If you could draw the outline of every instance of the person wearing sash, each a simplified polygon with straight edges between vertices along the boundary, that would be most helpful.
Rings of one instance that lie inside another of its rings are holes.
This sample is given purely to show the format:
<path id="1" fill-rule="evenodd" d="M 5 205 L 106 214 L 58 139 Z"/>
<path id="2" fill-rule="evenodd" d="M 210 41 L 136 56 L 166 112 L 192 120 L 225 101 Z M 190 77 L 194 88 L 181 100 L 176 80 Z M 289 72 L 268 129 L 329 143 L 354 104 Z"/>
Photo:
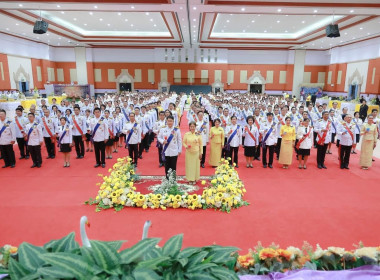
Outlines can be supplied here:
<path id="1" fill-rule="evenodd" d="M 224 130 L 224 135 L 225 137 L 224 142 L 226 146 L 227 140 L 228 129 L 227 131 L 228 126 L 230 126 L 231 122 L 231 120 L 229 116 L 229 109 L 225 108 L 223 111 L 223 115 L 220 116 L 221 124 L 221 126 Z M 225 158 L 225 160 L 228 156 L 228 152 L 225 148 L 225 146 L 223 146 L 222 151 L 222 158 Z"/>
<path id="2" fill-rule="evenodd" d="M 322 105 L 318 105 L 317 110 L 314 106 L 313 114 L 312 112 L 313 123 L 317 123 L 320 119 L 322 119 L 323 106 Z M 314 148 L 316 148 L 316 143 L 317 143 L 316 139 L 317 137 L 317 133 L 314 131 L 313 139 L 314 143 Z"/>
<path id="3" fill-rule="evenodd" d="M 153 133 L 158 137 L 160 130 L 165 127 L 165 121 L 166 123 L 165 117 L 165 113 L 164 111 L 160 111 L 159 114 L 159 118 L 155 123 L 153 127 Z M 164 164 L 163 160 L 162 159 L 162 152 L 163 146 L 157 139 L 157 143 L 156 146 L 158 150 L 159 166 L 159 168 L 163 166 Z"/>
<path id="4" fill-rule="evenodd" d="M 106 152 L 105 150 L 106 155 L 106 159 L 112 159 L 112 150 L 114 143 L 115 133 L 116 135 L 114 121 L 112 117 L 110 117 L 110 113 L 109 109 L 106 109 L 104 112 L 104 120 L 107 124 L 108 125 L 109 137 L 106 143 Z"/>
<path id="5" fill-rule="evenodd" d="M 238 155 L 239 147 L 242 143 L 242 132 L 241 128 L 237 123 L 237 117 L 232 115 L 231 120 L 231 125 L 226 128 L 227 132 L 228 130 L 227 136 L 226 149 L 228 152 L 229 161 L 231 165 L 234 163 L 236 168 L 238 168 Z"/>
<path id="6" fill-rule="evenodd" d="M 12 121 L 7 119 L 6 116 L 6 111 L 2 109 L 0 109 L 0 149 L 2 157 L 4 161 L 4 166 L 1 168 L 5 168 L 9 167 L 14 168 L 16 163 L 14 149 L 13 151 L 13 146 L 16 141 L 16 130 L 15 125 Z"/>
<path id="7" fill-rule="evenodd" d="M 61 117 L 60 120 L 60 124 L 57 129 L 58 143 L 61 152 L 63 153 L 64 157 L 64 167 L 69 167 L 70 165 L 70 155 L 73 144 L 73 134 L 72 136 L 73 125 L 71 125 L 67 124 L 66 119 L 65 117 Z"/>
<path id="8" fill-rule="evenodd" d="M 72 119 L 71 123 L 68 124 L 72 125 L 72 128 L 73 140 L 75 144 L 75 148 L 77 156 L 78 157 L 75 158 L 80 159 L 84 158 L 85 151 L 84 144 L 85 132 L 87 128 L 86 126 L 86 122 L 84 117 L 80 115 L 81 111 L 79 106 L 75 106 L 74 109 L 74 115 L 72 115 Z"/>
<path id="9" fill-rule="evenodd" d="M 273 113 L 267 113 L 267 120 L 262 122 L 261 127 L 261 131 L 260 131 L 263 136 L 262 143 L 262 158 L 263 168 L 268 168 L 266 167 L 272 168 L 275 147 L 277 143 L 277 126 L 273 119 L 274 116 Z M 267 152 L 269 149 L 269 161 L 267 161 Z"/>
<path id="10" fill-rule="evenodd" d="M 33 164 L 30 168 L 36 168 L 34 167 L 40 168 L 42 163 L 41 148 L 41 146 L 43 142 L 43 134 L 41 125 L 36 122 L 35 120 L 35 116 L 33 113 L 29 113 L 28 116 L 29 123 L 27 124 L 25 128 L 27 133 L 25 139 L 28 146 L 28 149 L 30 153 L 32 158 Z"/>
<path id="11" fill-rule="evenodd" d="M 263 137 L 260 131 L 261 131 L 261 125 L 262 121 L 266 119 L 266 112 L 264 116 L 261 116 L 260 113 L 261 113 L 259 109 L 258 108 L 254 110 L 254 124 L 259 132 L 259 140 L 258 138 L 259 144 L 257 149 L 256 147 L 254 158 L 254 160 L 260 161 L 261 149 L 262 141 L 262 137 Z M 271 110 L 272 106 L 268 106 L 268 109 Z"/>
<path id="12" fill-rule="evenodd" d="M 367 123 L 364 123 L 361 129 L 362 141 L 360 155 L 360 165 L 363 170 L 368 170 L 368 168 L 372 166 L 372 163 L 373 151 L 376 147 L 378 133 L 377 135 L 377 127 L 375 123 L 374 124 L 374 119 L 373 115 L 369 115 L 367 118 Z"/>
<path id="13" fill-rule="evenodd" d="M 331 123 L 331 140 L 328 146 L 326 154 L 332 154 L 331 151 L 331 146 L 334 142 L 335 144 L 335 140 L 337 132 L 337 127 L 339 123 L 338 122 L 336 117 L 335 116 L 335 111 L 331 109 L 330 108 L 329 115 L 329 119 Z M 316 145 L 315 143 L 314 145 Z"/>
<path id="14" fill-rule="evenodd" d="M 186 150 L 185 164 L 186 170 L 186 178 L 189 184 L 195 184 L 198 179 L 199 179 L 200 175 L 200 162 L 202 158 L 203 146 L 202 142 L 202 138 L 203 138 L 201 134 L 197 133 L 196 128 L 196 122 L 193 121 L 189 123 L 189 127 L 190 131 L 185 133 L 183 140 L 183 145 Z M 199 113 L 198 116 L 199 118 Z M 202 116 L 203 118 L 203 113 Z"/>
<path id="15" fill-rule="evenodd" d="M 281 108 L 281 114 L 277 115 L 277 130 L 278 134 L 277 136 L 278 138 L 276 147 L 275 151 L 277 156 L 277 160 L 279 160 L 279 158 L 281 150 L 282 137 L 280 131 L 281 133 L 281 127 L 286 124 L 285 121 L 286 116 L 287 117 L 286 112 L 287 114 L 287 109 L 285 106 Z"/>
<path id="16" fill-rule="evenodd" d="M 307 163 L 311 148 L 313 145 L 313 129 L 310 125 L 309 127 L 310 121 L 306 116 L 300 124 L 297 130 L 297 137 L 298 141 L 296 145 L 297 147 L 298 153 L 299 169 L 307 169 Z"/>
<path id="17" fill-rule="evenodd" d="M 130 122 L 125 123 L 123 128 L 123 132 L 126 136 L 126 147 L 128 148 L 129 156 L 132 160 L 132 162 L 137 168 L 138 158 L 138 147 L 141 142 L 141 128 L 140 124 L 136 121 L 135 116 L 136 118 L 135 113 L 131 112 L 129 115 Z"/>
<path id="18" fill-rule="evenodd" d="M 85 113 L 84 120 L 86 124 L 86 132 L 85 136 L 86 152 L 93 152 L 93 144 L 91 140 L 91 135 L 89 130 L 91 121 L 92 118 L 90 109 L 86 109 Z"/>
<path id="19" fill-rule="evenodd" d="M 174 127 L 174 117 L 170 115 L 171 116 L 167 116 L 167 126 L 161 129 L 158 136 L 158 141 L 163 145 L 163 149 L 162 154 L 164 158 L 165 166 L 165 174 L 168 179 L 168 174 L 170 169 L 175 172 L 177 168 L 177 159 L 180 155 L 182 150 L 182 139 L 180 130 L 178 127 Z"/>
<path id="20" fill-rule="evenodd" d="M 141 138 L 141 142 L 139 145 L 139 158 L 142 158 L 142 154 L 144 150 L 147 154 L 149 151 L 149 136 L 151 129 L 152 129 L 150 120 L 150 116 L 146 111 L 146 106 L 142 106 L 141 109 L 141 122 L 140 122 L 142 133 Z"/>
<path id="21" fill-rule="evenodd" d="M 55 146 L 56 134 L 57 124 L 50 116 L 50 112 L 48 109 L 44 109 L 44 115 L 42 118 L 41 125 L 42 123 L 43 134 L 45 145 L 47 152 L 48 156 L 47 159 L 51 158 L 52 159 L 56 158 L 55 157 Z"/>
<path id="22" fill-rule="evenodd" d="M 109 137 L 108 124 L 104 121 L 104 117 L 101 116 L 101 109 L 99 108 L 95 108 L 94 111 L 95 118 L 91 120 L 89 129 L 87 130 L 91 132 L 91 138 L 93 142 L 95 153 L 96 163 L 94 167 L 96 168 L 100 166 L 101 164 L 102 168 L 105 168 L 105 144 L 107 141 Z"/>
<path id="23" fill-rule="evenodd" d="M 352 120 L 355 126 L 355 134 L 354 134 L 356 139 L 356 143 L 358 143 L 360 142 L 361 128 L 363 124 L 363 122 L 359 117 L 359 112 L 355 112 L 354 114 L 354 118 Z M 353 147 L 351 154 L 356 154 L 355 149 L 356 149 L 356 145 L 354 146 Z"/>
<path id="24" fill-rule="evenodd" d="M 281 125 L 280 135 L 282 139 L 279 159 L 279 163 L 282 164 L 284 169 L 288 169 L 289 165 L 291 165 L 293 156 L 293 150 L 295 143 L 296 137 L 296 133 L 295 128 L 291 123 L 291 117 L 286 117 L 285 120 L 285 125 Z"/>
<path id="25" fill-rule="evenodd" d="M 125 142 L 125 136 L 122 130 L 126 121 L 120 107 L 116 107 L 115 109 L 116 115 L 119 120 L 120 126 L 119 141 L 116 146 L 117 147 L 122 147 L 124 142 Z M 118 151 L 116 147 L 116 152 Z"/>
<path id="26" fill-rule="evenodd" d="M 344 116 L 344 121 L 338 127 L 338 133 L 340 136 L 340 168 L 343 169 L 349 169 L 349 162 L 350 158 L 351 150 L 353 146 L 356 146 L 355 129 L 355 125 L 352 121 L 352 115 L 348 114 Z"/>
<path id="27" fill-rule="evenodd" d="M 29 159 L 30 155 L 25 139 L 26 135 L 26 131 L 25 127 L 28 122 L 27 117 L 26 119 L 23 115 L 23 110 L 21 107 L 17 107 L 15 111 L 16 112 L 15 121 L 16 135 L 16 139 L 20 153 L 20 158 L 18 159 Z"/>
<path id="28" fill-rule="evenodd" d="M 205 164 L 206 150 L 207 144 L 209 140 L 208 138 L 209 136 L 209 123 L 208 121 L 204 119 L 204 115 L 203 111 L 199 111 L 197 115 L 198 119 L 198 120 L 196 123 L 196 134 L 201 136 L 202 140 L 203 147 L 202 148 L 202 156 L 201 161 L 200 163 L 202 168 L 205 168 Z"/>
<path id="29" fill-rule="evenodd" d="M 214 121 L 215 126 L 211 128 L 209 133 L 210 145 L 210 153 L 209 164 L 213 167 L 219 166 L 221 160 L 222 148 L 224 145 L 225 138 L 224 133 L 224 129 L 220 126 L 221 122 L 219 118 L 215 118 Z"/>
<path id="30" fill-rule="evenodd" d="M 324 163 L 325 161 L 325 157 L 328 145 L 331 141 L 331 130 L 332 124 L 330 120 L 329 119 L 329 114 L 326 110 L 322 114 L 322 119 L 315 123 L 314 131 L 318 132 L 317 133 L 317 165 L 319 169 L 327 169 L 327 168 Z"/>
<path id="31" fill-rule="evenodd" d="M 112 113 L 114 124 L 114 128 L 115 132 L 113 144 L 113 153 L 117 153 L 118 152 L 118 148 L 120 136 L 123 126 L 122 122 L 122 118 L 117 112 L 117 108 L 119 108 L 120 107 L 116 107 L 115 111 Z"/>
<path id="32" fill-rule="evenodd" d="M 246 167 L 249 168 L 253 168 L 253 164 L 252 164 L 255 154 L 256 149 L 258 149 L 259 141 L 259 132 L 256 126 L 254 125 L 255 119 L 253 116 L 247 116 L 246 121 L 247 125 L 244 126 L 243 136 L 245 136 L 245 139 L 243 144 L 244 148 L 244 155 L 246 158 Z"/>

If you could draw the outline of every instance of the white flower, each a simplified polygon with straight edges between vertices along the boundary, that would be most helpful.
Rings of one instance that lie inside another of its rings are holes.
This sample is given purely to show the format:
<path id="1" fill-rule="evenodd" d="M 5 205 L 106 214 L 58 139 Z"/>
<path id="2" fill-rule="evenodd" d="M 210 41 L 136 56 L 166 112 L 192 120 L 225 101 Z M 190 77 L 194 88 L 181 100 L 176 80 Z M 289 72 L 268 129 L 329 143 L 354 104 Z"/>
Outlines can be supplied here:
<path id="1" fill-rule="evenodd" d="M 374 259 L 378 258 L 377 257 L 377 251 L 375 247 L 366 247 L 358 249 L 355 251 L 355 255 L 358 257 L 362 257 L 364 256 Z"/>
<path id="2" fill-rule="evenodd" d="M 317 244 L 317 248 L 314 253 L 314 258 L 317 259 L 321 258 L 325 253 L 325 250 L 322 249 L 319 244 Z"/>
<path id="3" fill-rule="evenodd" d="M 340 247 L 328 247 L 328 251 L 336 255 L 343 256 L 343 255 L 345 251 L 345 249 Z"/>
<path id="4" fill-rule="evenodd" d="M 298 257 L 302 256 L 302 251 L 298 248 L 291 246 L 286 249 L 286 250 L 292 253 L 292 259 L 296 259 L 294 258 Z"/>
<path id="5" fill-rule="evenodd" d="M 122 201 L 125 201 L 127 199 L 126 195 L 121 195 L 119 199 Z"/>
<path id="6" fill-rule="evenodd" d="M 102 200 L 104 205 L 111 205 L 111 200 L 108 198 L 103 198 L 103 200 Z"/>

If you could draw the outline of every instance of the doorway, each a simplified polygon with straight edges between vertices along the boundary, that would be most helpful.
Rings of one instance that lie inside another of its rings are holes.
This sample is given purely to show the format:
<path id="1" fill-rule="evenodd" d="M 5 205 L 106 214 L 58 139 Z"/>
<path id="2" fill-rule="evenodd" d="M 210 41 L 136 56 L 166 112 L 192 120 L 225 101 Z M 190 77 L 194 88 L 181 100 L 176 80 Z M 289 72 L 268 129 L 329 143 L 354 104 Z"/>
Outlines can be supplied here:
<path id="1" fill-rule="evenodd" d="M 250 93 L 262 93 L 262 86 L 263 88 L 262 84 L 250 84 Z"/>
<path id="2" fill-rule="evenodd" d="M 120 83 L 119 86 L 119 90 L 122 91 L 132 91 L 132 84 L 130 83 Z"/>

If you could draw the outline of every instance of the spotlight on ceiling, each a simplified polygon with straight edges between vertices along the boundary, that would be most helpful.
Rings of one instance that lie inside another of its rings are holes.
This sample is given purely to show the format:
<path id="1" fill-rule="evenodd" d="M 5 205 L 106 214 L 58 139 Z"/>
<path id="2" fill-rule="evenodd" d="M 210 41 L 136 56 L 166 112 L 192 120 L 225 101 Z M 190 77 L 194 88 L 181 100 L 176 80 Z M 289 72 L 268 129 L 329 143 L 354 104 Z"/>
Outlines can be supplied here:
<path id="1" fill-rule="evenodd" d="M 45 34 L 47 32 L 48 28 L 48 23 L 45 21 L 41 20 L 37 20 L 34 25 L 33 32 L 33 33 L 38 34 Z"/>
<path id="2" fill-rule="evenodd" d="M 326 27 L 326 36 L 330 38 L 333 38 L 340 37 L 340 34 L 338 24 L 331 24 Z"/>

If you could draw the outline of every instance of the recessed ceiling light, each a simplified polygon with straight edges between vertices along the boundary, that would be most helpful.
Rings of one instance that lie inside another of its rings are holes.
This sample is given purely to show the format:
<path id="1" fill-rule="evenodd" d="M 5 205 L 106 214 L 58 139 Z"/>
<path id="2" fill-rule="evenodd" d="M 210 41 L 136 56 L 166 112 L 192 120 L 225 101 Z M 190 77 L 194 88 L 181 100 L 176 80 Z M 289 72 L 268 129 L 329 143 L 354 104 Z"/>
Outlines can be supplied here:
<path id="1" fill-rule="evenodd" d="M 73 18 L 74 21 L 78 20 L 76 19 L 78 18 Z"/>
<path id="2" fill-rule="evenodd" d="M 131 9 L 135 9 L 135 7 L 133 6 L 131 6 Z"/>
<path id="3" fill-rule="evenodd" d="M 21 7 L 24 5 L 20 4 L 17 6 Z"/>
<path id="4" fill-rule="evenodd" d="M 150 19 L 151 23 L 153 20 L 154 19 Z"/>
<path id="5" fill-rule="evenodd" d="M 147 15 L 149 15 L 149 12 L 144 13 Z"/>
<path id="6" fill-rule="evenodd" d="M 20 23 L 16 23 L 16 26 L 20 25 L 18 24 Z"/>
<path id="7" fill-rule="evenodd" d="M 194 10 L 198 9 L 194 6 L 193 9 Z"/>
<path id="8" fill-rule="evenodd" d="M 61 14 L 64 14 L 64 11 L 61 11 Z"/>
<path id="9" fill-rule="evenodd" d="M 108 23 L 107 26 L 110 26 L 112 24 Z"/>
<path id="10" fill-rule="evenodd" d="M 363 30 L 363 27 L 360 27 L 360 30 Z"/>
<path id="11" fill-rule="evenodd" d="M 118 15 L 121 16 L 122 15 L 119 11 Z"/>
<path id="12" fill-rule="evenodd" d="M 280 23 L 280 20 L 277 20 L 277 23 Z"/>
<path id="13" fill-rule="evenodd" d="M 264 30 L 264 33 L 267 33 L 267 30 Z"/>
<path id="14" fill-rule="evenodd" d="M 135 25 L 132 24 L 129 26 L 133 27 Z"/>
<path id="15" fill-rule="evenodd" d="M 125 19 L 126 23 L 128 20 L 129 19 Z"/>
<path id="16" fill-rule="evenodd" d="M 312 11 L 315 13 L 316 13 L 319 11 L 317 10 Z"/>
<path id="17" fill-rule="evenodd" d="M 154 24 L 154 28 L 155 27 L 158 25 Z"/>
<path id="18" fill-rule="evenodd" d="M 95 5 L 94 8 L 97 9 L 99 7 Z"/>
<path id="19" fill-rule="evenodd" d="M 354 13 L 354 10 L 350 10 L 350 13 Z"/>
<path id="20" fill-rule="evenodd" d="M 303 25 L 305 22 L 306 21 L 302 21 Z"/>
<path id="21" fill-rule="evenodd" d="M 195 17 L 193 20 L 194 21 L 196 21 Z"/>
<path id="22" fill-rule="evenodd" d="M 98 20 L 103 21 L 103 19 L 101 18 Z"/>
<path id="23" fill-rule="evenodd" d="M 87 26 L 87 23 L 84 23 L 85 26 Z"/>
<path id="24" fill-rule="evenodd" d="M 256 21 L 254 20 L 250 21 L 253 23 Z"/>
<path id="25" fill-rule="evenodd" d="M 93 15 L 93 12 L 89 12 L 90 15 Z"/>
<path id="26" fill-rule="evenodd" d="M 277 12 L 281 12 L 282 10 L 283 9 L 278 9 Z"/>
<path id="27" fill-rule="evenodd" d="M 245 11 L 245 10 L 244 6 L 242 9 L 241 7 L 241 11 Z"/>
<path id="28" fill-rule="evenodd" d="M 231 21 L 229 20 L 225 21 L 228 23 Z"/>

